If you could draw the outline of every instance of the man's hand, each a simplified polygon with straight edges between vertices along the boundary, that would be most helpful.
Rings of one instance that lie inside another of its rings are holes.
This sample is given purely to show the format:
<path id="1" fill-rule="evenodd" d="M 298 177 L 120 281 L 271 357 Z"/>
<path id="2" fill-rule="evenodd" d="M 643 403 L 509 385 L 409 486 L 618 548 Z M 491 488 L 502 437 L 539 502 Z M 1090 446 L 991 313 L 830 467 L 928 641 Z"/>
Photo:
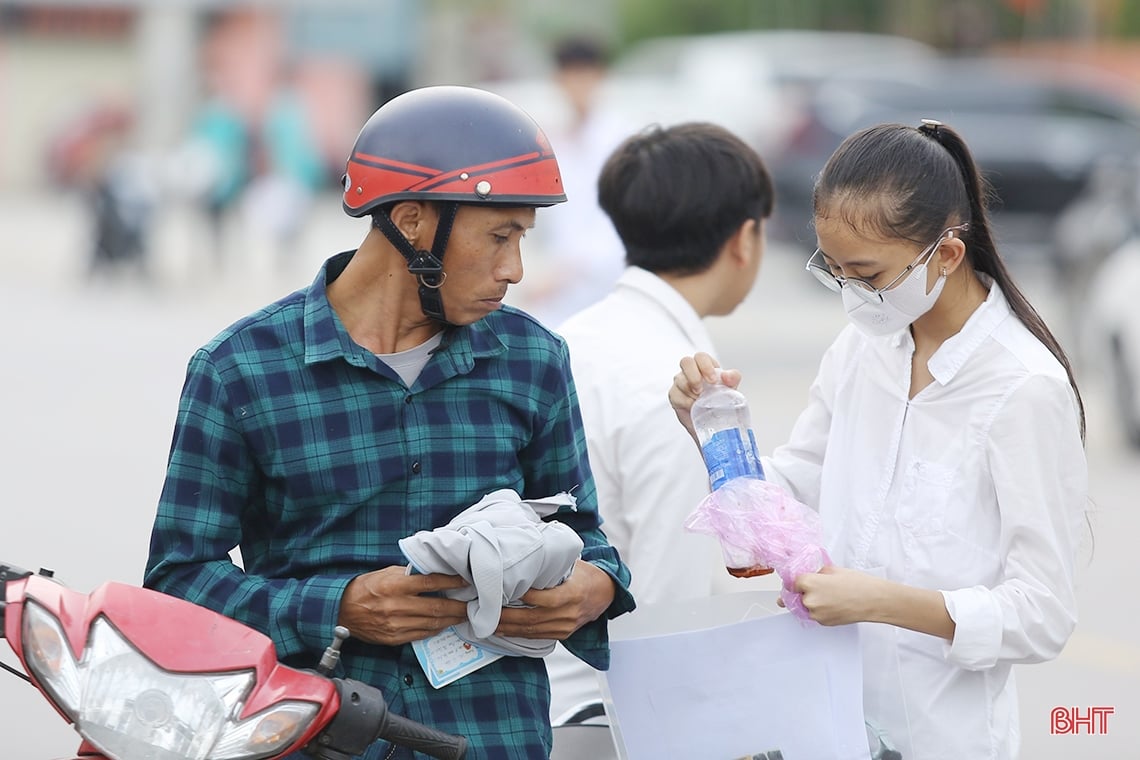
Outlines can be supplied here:
<path id="1" fill-rule="evenodd" d="M 578 559 L 571 576 L 560 585 L 549 589 L 530 589 L 520 600 L 533 607 L 527 608 L 504 607 L 496 634 L 509 637 L 564 640 L 585 624 L 599 618 L 614 600 L 615 591 L 613 579 L 605 572 L 588 562 Z"/>
<path id="2" fill-rule="evenodd" d="M 342 598 L 338 623 L 348 628 L 354 638 L 381 645 L 398 645 L 427 638 L 467 619 L 467 603 L 439 596 L 423 596 L 431 593 L 464 587 L 468 584 L 461 576 L 440 574 L 407 575 L 403 566 L 392 566 L 358 576 L 349 583 Z"/>

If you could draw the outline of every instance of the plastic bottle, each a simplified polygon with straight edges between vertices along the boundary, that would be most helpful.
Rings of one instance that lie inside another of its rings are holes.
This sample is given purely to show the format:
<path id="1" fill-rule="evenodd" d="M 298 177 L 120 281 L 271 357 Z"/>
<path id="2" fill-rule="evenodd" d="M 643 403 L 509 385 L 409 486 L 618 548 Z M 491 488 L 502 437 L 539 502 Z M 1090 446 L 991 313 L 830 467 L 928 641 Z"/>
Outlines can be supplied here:
<path id="1" fill-rule="evenodd" d="M 757 450 L 747 399 L 741 392 L 722 384 L 718 368 L 716 382 L 711 384 L 706 382 L 699 397 L 695 400 L 690 412 L 709 476 L 711 489 L 715 491 L 734 478 L 746 477 L 764 480 L 764 474 Z M 772 573 L 772 568 L 756 564 L 740 550 L 721 542 L 727 572 L 736 577 L 752 577 Z"/>
<path id="2" fill-rule="evenodd" d="M 706 382 L 699 397 L 695 400 L 690 413 L 709 475 L 711 489 L 716 490 L 734 477 L 749 477 L 765 479 L 757 451 L 747 399 L 741 392 L 721 383 L 718 369 L 717 382 L 711 384 Z"/>

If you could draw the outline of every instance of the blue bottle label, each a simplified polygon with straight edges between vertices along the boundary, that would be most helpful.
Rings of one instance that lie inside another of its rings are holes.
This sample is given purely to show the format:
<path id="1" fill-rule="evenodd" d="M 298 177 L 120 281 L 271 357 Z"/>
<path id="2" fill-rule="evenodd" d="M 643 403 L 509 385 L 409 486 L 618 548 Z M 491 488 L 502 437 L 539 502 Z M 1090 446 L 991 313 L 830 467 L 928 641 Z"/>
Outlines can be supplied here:
<path id="1" fill-rule="evenodd" d="M 733 428 L 716 432 L 702 448 L 702 452 L 709 474 L 711 488 L 715 490 L 731 479 L 737 477 L 750 477 L 764 479 L 763 471 L 756 453 L 754 434 L 749 430 L 749 442 L 745 442 L 739 429 Z"/>

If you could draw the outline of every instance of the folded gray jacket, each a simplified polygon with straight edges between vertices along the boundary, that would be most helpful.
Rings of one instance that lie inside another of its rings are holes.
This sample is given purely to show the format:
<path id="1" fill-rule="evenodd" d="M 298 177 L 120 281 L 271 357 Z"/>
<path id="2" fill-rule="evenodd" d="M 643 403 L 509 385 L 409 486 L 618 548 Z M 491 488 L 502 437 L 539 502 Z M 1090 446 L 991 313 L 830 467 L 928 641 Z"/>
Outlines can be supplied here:
<path id="1" fill-rule="evenodd" d="M 583 541 L 571 527 L 559 521 L 544 522 L 541 518 L 556 513 L 561 506 L 576 507 L 576 499 L 566 492 L 543 499 L 524 501 L 514 490 L 502 489 L 488 494 L 444 526 L 430 531 L 420 531 L 399 541 L 400 548 L 414 570 L 421 573 L 458 574 L 469 582 L 470 586 L 444 592 L 447 597 L 468 602 L 468 621 L 455 627 L 462 639 L 502 654 L 542 657 L 552 651 L 556 643 L 554 639 L 533 639 L 495 635 L 503 606 L 526 607 L 520 599 L 531 588 L 553 588 L 568 578 L 583 548 Z"/>

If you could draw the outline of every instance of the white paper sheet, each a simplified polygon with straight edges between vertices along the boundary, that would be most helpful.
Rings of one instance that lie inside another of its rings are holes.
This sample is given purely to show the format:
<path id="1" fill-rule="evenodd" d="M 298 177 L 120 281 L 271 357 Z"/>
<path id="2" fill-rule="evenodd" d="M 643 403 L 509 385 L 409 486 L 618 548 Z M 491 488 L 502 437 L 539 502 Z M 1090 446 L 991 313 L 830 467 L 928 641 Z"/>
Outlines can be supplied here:
<path id="1" fill-rule="evenodd" d="M 618 628 L 611 642 L 611 668 L 603 678 L 612 722 L 626 760 L 658 760 L 665 757 L 733 760 L 778 750 L 784 760 L 867 760 L 869 753 L 862 706 L 862 672 L 857 627 L 806 626 L 786 612 L 770 614 L 767 600 L 752 593 L 728 595 L 688 605 L 659 606 Z"/>

